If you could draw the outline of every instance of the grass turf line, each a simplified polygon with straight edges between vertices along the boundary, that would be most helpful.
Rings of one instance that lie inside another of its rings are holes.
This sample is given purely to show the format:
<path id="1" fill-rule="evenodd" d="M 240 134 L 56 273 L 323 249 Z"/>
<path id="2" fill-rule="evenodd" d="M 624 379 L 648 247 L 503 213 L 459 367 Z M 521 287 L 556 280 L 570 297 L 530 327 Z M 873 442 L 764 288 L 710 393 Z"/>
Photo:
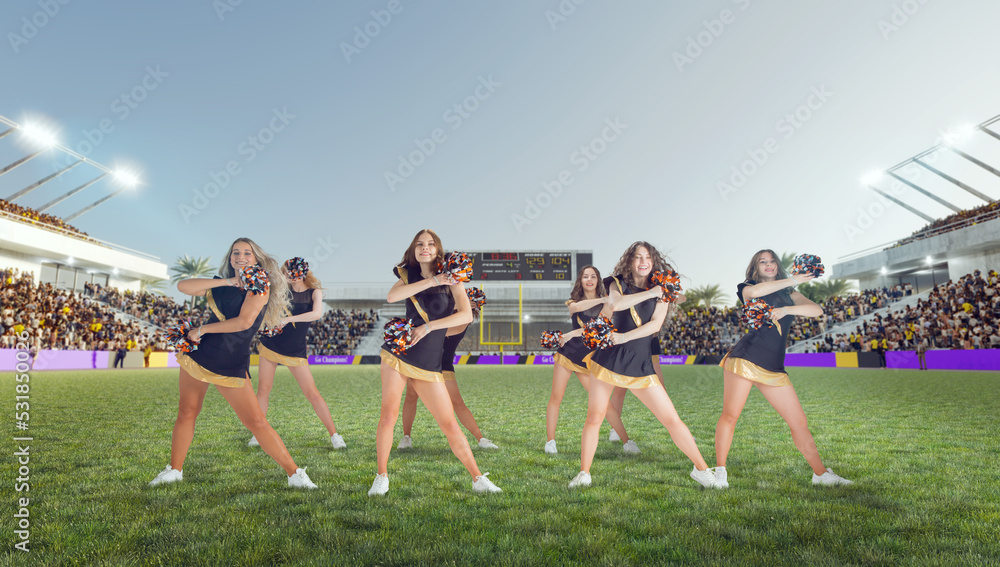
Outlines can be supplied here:
<path id="1" fill-rule="evenodd" d="M 300 466 L 306 466 L 319 491 L 287 490 L 284 471 L 259 450 L 245 446 L 250 436 L 215 389 L 209 390 L 180 484 L 150 489 L 146 483 L 167 464 L 177 401 L 177 371 L 37 372 L 31 378 L 31 493 L 16 493 L 12 434 L 0 463 L 5 499 L 3 565 L 111 564 L 166 565 L 380 564 L 528 565 L 596 564 L 869 565 L 997 565 L 1000 535 L 1000 444 L 996 442 L 997 375 L 989 373 L 793 369 L 791 374 L 825 463 L 857 485 L 831 489 L 812 487 L 810 469 L 793 445 L 786 426 L 758 392 L 753 392 L 739 423 L 729 460 L 730 490 L 702 491 L 687 475 L 692 466 L 649 412 L 632 395 L 626 398 L 624 421 L 643 453 L 623 456 L 620 444 L 607 442 L 605 424 L 592 471 L 594 486 L 575 492 L 565 486 L 579 469 L 579 436 L 586 409 L 586 392 L 572 379 L 563 402 L 557 437 L 559 455 L 545 455 L 545 409 L 551 386 L 551 368 L 458 367 L 458 381 L 485 435 L 501 446 L 499 451 L 474 450 L 478 464 L 505 493 L 486 496 L 473 494 L 469 477 L 427 411 L 421 407 L 413 431 L 414 449 L 392 453 L 390 494 L 383 499 L 366 496 L 375 472 L 374 436 L 380 397 L 378 369 L 374 367 L 312 367 L 348 450 L 332 451 L 326 432 L 288 371 L 279 368 L 268 416 Z M 714 463 L 713 430 L 721 408 L 721 369 L 699 367 L 664 367 L 668 391 L 710 465 Z M 31 554 L 14 551 L 14 502 L 25 495 L 31 498 Z M 5 391 L 14 393 L 12 374 L 0 376 Z"/>

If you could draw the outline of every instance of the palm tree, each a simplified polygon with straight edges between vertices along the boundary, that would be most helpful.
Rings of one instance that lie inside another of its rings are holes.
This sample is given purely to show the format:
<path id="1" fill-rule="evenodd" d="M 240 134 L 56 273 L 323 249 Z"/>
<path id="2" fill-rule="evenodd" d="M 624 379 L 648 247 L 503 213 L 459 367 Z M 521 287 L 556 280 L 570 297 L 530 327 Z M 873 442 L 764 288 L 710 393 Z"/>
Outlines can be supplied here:
<path id="1" fill-rule="evenodd" d="M 204 277 L 211 276 L 215 271 L 210 257 L 203 257 L 193 258 L 185 254 L 183 257 L 178 258 L 171 271 L 175 272 L 170 281 L 175 283 L 183 279 Z M 191 305 L 192 312 L 196 305 L 196 298 L 192 297 Z"/>
<path id="2" fill-rule="evenodd" d="M 164 285 L 167 280 L 159 279 L 140 280 L 140 292 L 147 292 L 152 294 L 161 296 L 165 295 Z"/>
<path id="3" fill-rule="evenodd" d="M 821 300 L 825 300 L 833 297 L 846 295 L 853 291 L 853 286 L 848 280 L 842 279 L 831 279 L 825 281 L 817 282 L 812 284 Z"/>
<path id="4" fill-rule="evenodd" d="M 728 297 L 722 290 L 718 283 L 713 285 L 705 285 L 698 288 L 694 288 L 685 294 L 691 303 L 691 305 L 695 307 L 704 302 L 705 307 L 708 308 L 714 305 L 723 305 L 728 301 Z"/>
<path id="5" fill-rule="evenodd" d="M 794 252 L 786 252 L 781 254 L 780 262 L 785 271 L 790 272 L 791 269 L 794 263 L 794 258 L 798 255 Z"/>

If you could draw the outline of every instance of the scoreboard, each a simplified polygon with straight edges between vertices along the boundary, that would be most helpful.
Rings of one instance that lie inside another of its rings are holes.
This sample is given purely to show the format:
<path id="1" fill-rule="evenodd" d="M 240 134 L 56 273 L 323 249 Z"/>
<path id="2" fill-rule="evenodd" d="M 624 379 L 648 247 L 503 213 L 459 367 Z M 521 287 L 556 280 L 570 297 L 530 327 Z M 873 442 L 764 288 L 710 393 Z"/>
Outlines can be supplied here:
<path id="1" fill-rule="evenodd" d="M 592 263 L 593 253 L 576 251 L 477 251 L 468 253 L 473 260 L 473 281 L 550 282 L 554 281 L 572 283 L 579 268 Z"/>

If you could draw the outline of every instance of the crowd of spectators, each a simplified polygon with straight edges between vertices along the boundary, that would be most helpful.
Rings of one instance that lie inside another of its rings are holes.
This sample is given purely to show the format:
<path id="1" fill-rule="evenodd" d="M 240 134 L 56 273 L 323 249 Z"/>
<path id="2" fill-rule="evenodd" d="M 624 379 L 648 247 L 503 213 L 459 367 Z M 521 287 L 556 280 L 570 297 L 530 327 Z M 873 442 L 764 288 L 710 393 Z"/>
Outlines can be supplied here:
<path id="1" fill-rule="evenodd" d="M 890 248 L 904 245 L 912 242 L 970 226 L 1000 217 L 1000 201 L 994 201 L 976 208 L 964 210 L 954 214 L 934 221 L 916 231 L 912 235 L 897 242 Z"/>
<path id="2" fill-rule="evenodd" d="M 849 333 L 826 337 L 814 350 L 820 352 L 884 352 L 888 350 L 973 349 L 1000 348 L 1000 330 L 997 325 L 1000 318 L 1000 276 L 992 270 L 984 277 L 980 270 L 956 280 L 934 287 L 927 299 L 920 299 L 915 306 L 876 316 L 873 322 L 866 321 Z"/>
<path id="3" fill-rule="evenodd" d="M 33 209 L 19 205 L 0 199 L 0 210 L 9 213 L 22 221 L 44 228 L 58 228 L 82 237 L 89 237 L 86 233 L 64 222 L 62 218 L 39 212 Z"/>
<path id="4" fill-rule="evenodd" d="M 685 310 L 682 304 L 678 310 L 667 319 L 659 335 L 662 352 L 669 355 L 723 356 L 741 335 L 745 334 L 746 326 L 741 309 L 711 306 L 707 308 L 700 306 Z"/>
<path id="5" fill-rule="evenodd" d="M 21 273 L 16 269 L 2 269 L 0 273 L 0 302 L 2 309 L 0 316 L 0 348 L 14 348 L 22 332 L 27 332 L 29 349 L 36 351 L 46 349 L 69 350 L 115 350 L 121 345 L 128 349 L 143 349 L 146 344 L 157 340 L 137 323 L 117 319 L 113 311 L 90 298 L 67 290 L 57 289 L 50 283 L 35 284 L 31 273 Z"/>
<path id="6" fill-rule="evenodd" d="M 340 355 L 351 354 L 358 346 L 360 340 L 376 326 L 379 320 L 378 314 L 373 310 L 366 311 L 360 310 L 330 310 L 319 320 L 312 323 L 307 337 L 308 351 L 310 355 Z"/>

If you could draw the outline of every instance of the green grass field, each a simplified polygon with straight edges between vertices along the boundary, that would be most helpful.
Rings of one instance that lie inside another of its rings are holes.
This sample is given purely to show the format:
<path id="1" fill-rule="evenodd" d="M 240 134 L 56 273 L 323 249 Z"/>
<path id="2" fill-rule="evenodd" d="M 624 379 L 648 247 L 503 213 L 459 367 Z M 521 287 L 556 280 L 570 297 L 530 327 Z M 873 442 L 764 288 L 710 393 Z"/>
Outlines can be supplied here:
<path id="1" fill-rule="evenodd" d="M 823 489 L 810 485 L 811 471 L 793 446 L 786 426 L 755 390 L 739 424 L 729 462 L 730 490 L 704 491 L 687 476 L 692 466 L 636 398 L 627 397 L 624 420 L 643 453 L 625 457 L 619 444 L 601 441 L 592 471 L 594 486 L 572 492 L 566 485 L 579 469 L 579 439 L 587 398 L 579 384 L 571 381 L 563 406 L 557 439 L 560 455 L 544 455 L 544 413 L 551 385 L 551 368 L 458 368 L 459 384 L 484 433 L 500 446 L 500 451 L 475 450 L 479 465 L 504 492 L 500 495 L 474 495 L 470 480 L 426 410 L 418 412 L 413 450 L 392 452 L 390 494 L 382 499 L 366 496 L 375 472 L 374 438 L 380 392 L 377 366 L 312 369 L 349 449 L 334 453 L 319 421 L 286 370 L 280 368 L 268 416 L 297 461 L 320 487 L 317 491 L 287 490 L 284 472 L 260 450 L 246 447 L 249 435 L 214 388 L 208 392 L 181 483 L 151 489 L 146 485 L 168 462 L 171 429 L 177 404 L 177 370 L 35 373 L 31 379 L 30 493 L 15 492 L 14 383 L 10 372 L 1 376 L 8 431 L 0 464 L 3 481 L 3 565 L 265 565 L 288 564 L 375 565 L 1000 565 L 1000 442 L 996 439 L 1000 376 L 989 373 L 793 369 L 791 374 L 825 462 L 856 485 Z M 668 391 L 712 466 L 714 426 L 721 408 L 721 372 L 719 368 L 665 367 Z M 30 496 L 31 553 L 14 549 L 16 497 Z"/>

